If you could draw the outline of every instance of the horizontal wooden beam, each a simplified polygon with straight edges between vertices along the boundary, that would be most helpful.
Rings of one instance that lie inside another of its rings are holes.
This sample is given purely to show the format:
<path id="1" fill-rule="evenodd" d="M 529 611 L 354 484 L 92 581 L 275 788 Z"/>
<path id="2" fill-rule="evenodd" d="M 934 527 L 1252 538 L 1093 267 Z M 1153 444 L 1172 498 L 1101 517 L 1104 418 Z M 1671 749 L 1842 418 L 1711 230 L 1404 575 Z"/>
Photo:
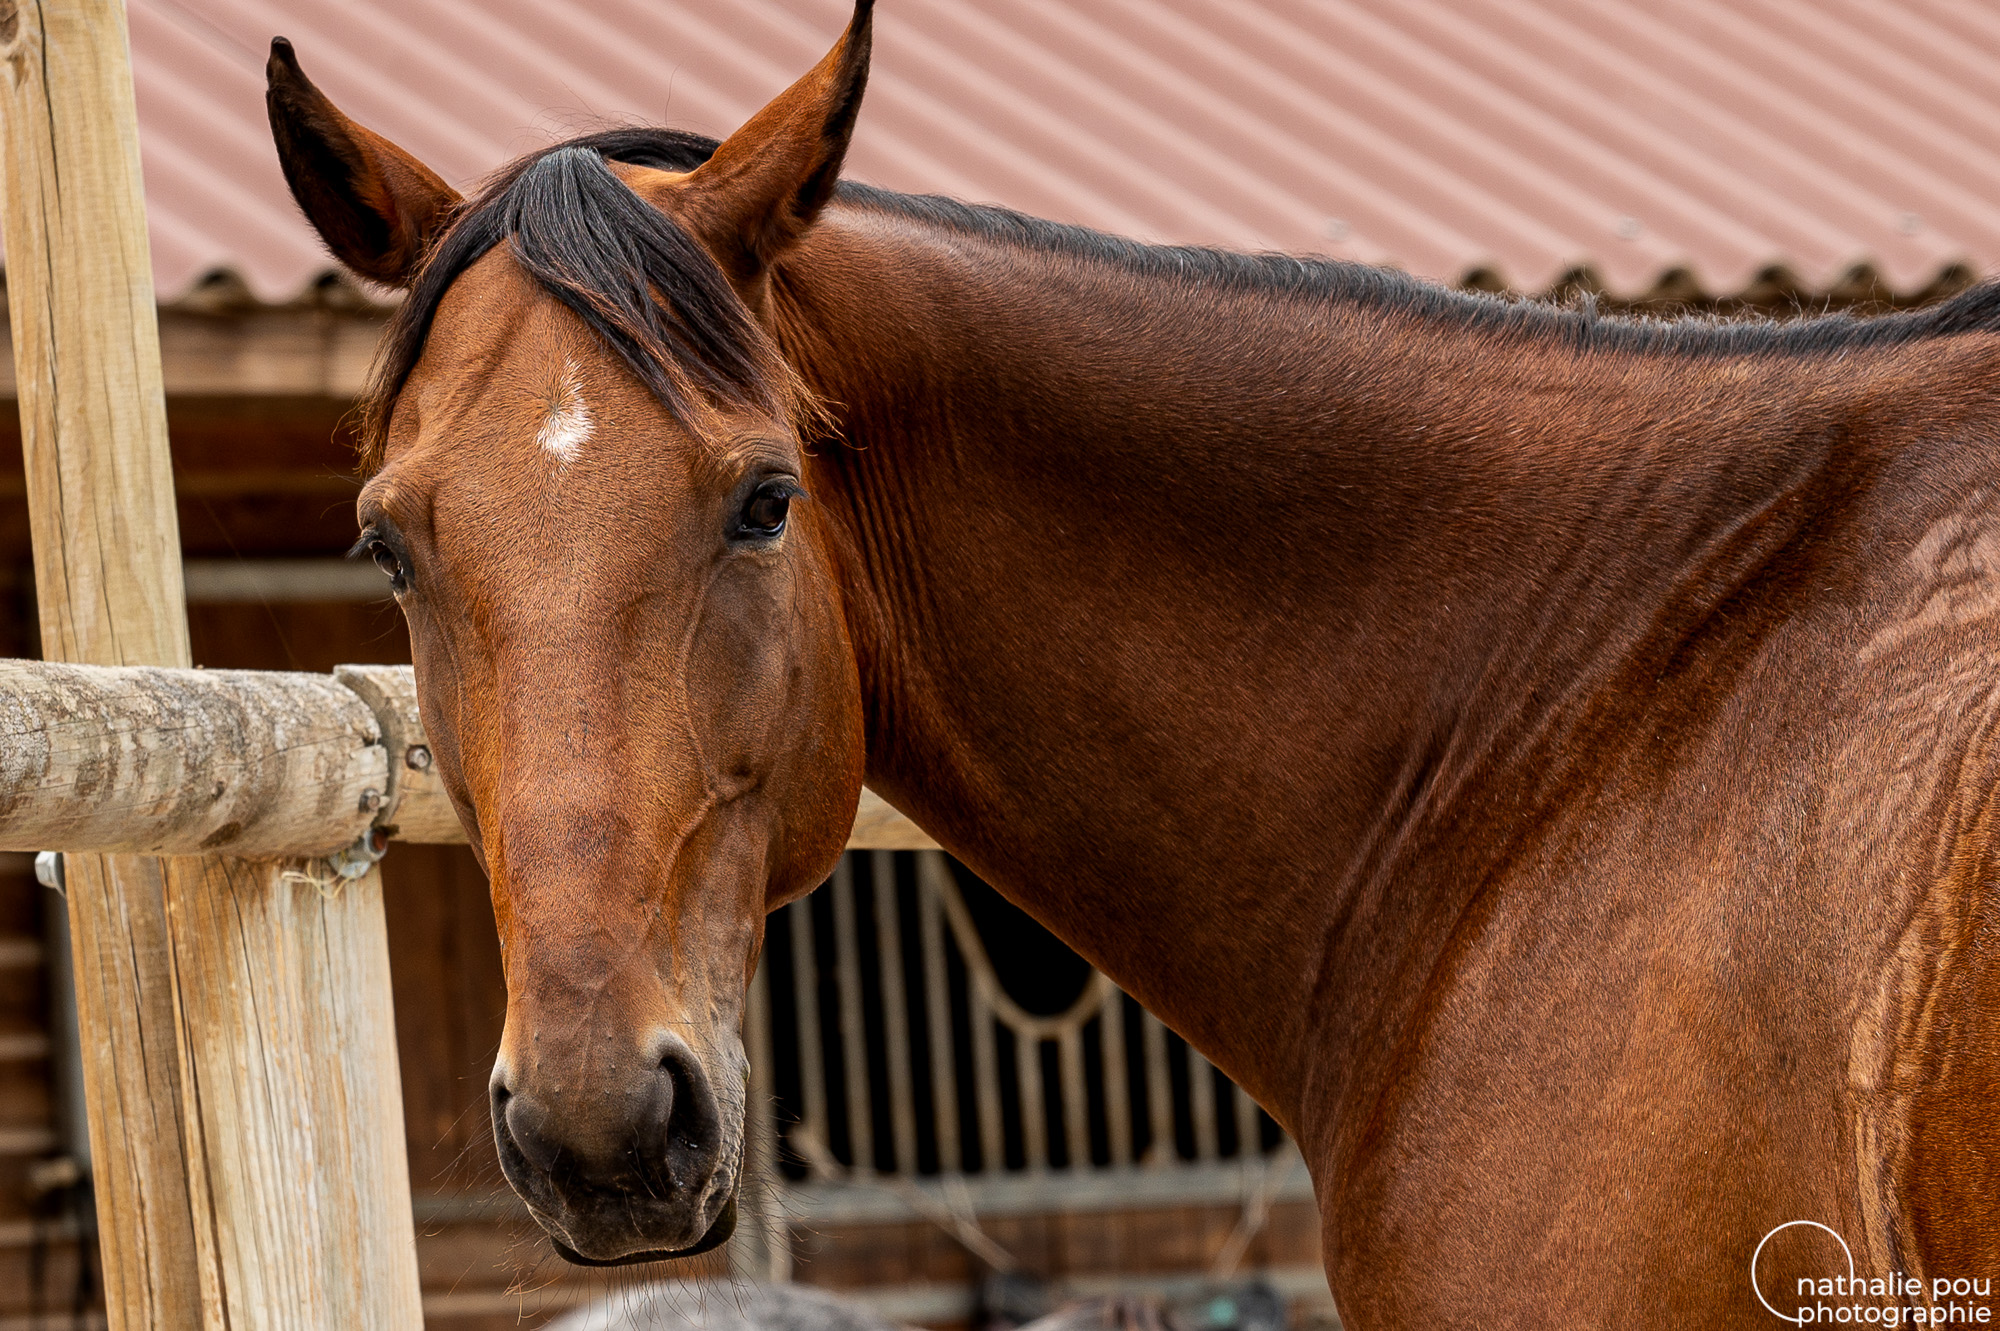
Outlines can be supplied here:
<path id="1" fill-rule="evenodd" d="M 11 660 L 0 663 L 0 848 L 183 855 L 221 851 L 248 856 L 325 855 L 352 844 L 369 829 L 385 788 L 387 756 L 374 715 L 358 696 L 330 677 L 300 674 L 133 667 L 100 667 Z"/>
<path id="2" fill-rule="evenodd" d="M 186 559 L 182 568 L 189 604 L 249 603 L 254 604 L 366 603 L 391 601 L 394 595 L 387 579 L 372 561 L 358 562 L 342 558 Z"/>
<path id="3" fill-rule="evenodd" d="M 359 396 L 388 313 L 373 309 L 282 308 L 224 313 L 191 312 L 168 308 L 158 313 L 163 388 L 168 395 L 299 396 L 350 398 Z M 0 398 L 15 397 L 11 347 L 0 353 Z"/>
<path id="4" fill-rule="evenodd" d="M 343 666 L 333 674 L 76 666 L 0 659 L 0 850 L 185 854 L 218 852 L 250 858 L 331 856 L 379 829 L 398 841 L 459 845 L 467 840 L 431 757 L 409 666 Z M 865 791 L 848 846 L 857 849 L 928 849 L 936 843 L 873 793 Z"/>

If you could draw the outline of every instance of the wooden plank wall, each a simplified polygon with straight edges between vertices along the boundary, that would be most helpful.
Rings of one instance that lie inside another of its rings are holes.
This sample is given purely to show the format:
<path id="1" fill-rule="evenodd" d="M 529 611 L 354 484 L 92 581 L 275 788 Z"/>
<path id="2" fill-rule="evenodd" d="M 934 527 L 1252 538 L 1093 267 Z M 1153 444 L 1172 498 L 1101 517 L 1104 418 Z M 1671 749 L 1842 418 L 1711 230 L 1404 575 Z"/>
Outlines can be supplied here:
<path id="1" fill-rule="evenodd" d="M 82 1252 L 59 1196 L 40 1185 L 45 1161 L 57 1153 L 57 1103 L 48 1050 L 49 1019 L 44 944 L 44 913 L 61 907 L 61 901 L 33 881 L 31 856 L 0 854 L 0 1328 L 26 1328 L 35 1314 L 51 1314 L 43 1326 L 68 1325 L 51 1316 L 69 1311 L 80 1290 L 86 1307 L 102 1306 L 96 1290 L 95 1262 Z"/>
<path id="2" fill-rule="evenodd" d="M 87 1306 L 97 1307 L 95 1262 L 80 1249 L 75 1229 L 63 1215 L 62 1198 L 36 1184 L 47 1160 L 59 1152 L 57 1091 L 50 1057 L 50 1017 L 46 941 L 49 916 L 61 910 L 61 901 L 34 881 L 30 856 L 0 853 L 0 1328 L 26 1327 L 35 1315 L 68 1311 L 80 1292 Z M 0 444 L 0 655 L 35 656 L 40 654 L 32 598 L 33 579 L 18 423 L 12 411 L 0 415 L 5 438 Z"/>

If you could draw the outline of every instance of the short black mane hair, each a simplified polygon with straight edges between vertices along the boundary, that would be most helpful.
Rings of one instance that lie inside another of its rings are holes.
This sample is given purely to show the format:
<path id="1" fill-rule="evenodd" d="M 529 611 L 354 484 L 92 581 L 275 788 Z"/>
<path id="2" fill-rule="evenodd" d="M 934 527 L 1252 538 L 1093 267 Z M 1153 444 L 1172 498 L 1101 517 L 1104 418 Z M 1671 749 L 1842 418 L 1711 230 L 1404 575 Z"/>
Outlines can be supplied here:
<path id="1" fill-rule="evenodd" d="M 772 342 L 758 326 L 710 255 L 671 218 L 636 195 L 606 164 L 616 162 L 673 171 L 689 171 L 712 155 L 716 141 L 671 130 L 626 128 L 587 135 L 525 157 L 507 168 L 459 208 L 389 323 L 361 410 L 363 469 L 380 467 L 392 406 L 420 358 L 444 295 L 468 267 L 503 242 L 528 275 L 577 315 L 678 420 L 694 424 L 718 404 L 753 405 L 796 423 L 811 399 Z"/>
<path id="2" fill-rule="evenodd" d="M 844 182 L 836 197 L 943 228 L 1037 251 L 1063 253 L 1160 279 L 1318 302 L 1343 301 L 1457 328 L 1562 342 L 1582 350 L 1620 350 L 1691 356 L 1828 353 L 1853 348 L 1891 345 L 1960 333 L 2000 331 L 2000 282 L 1984 282 L 1936 305 L 1863 318 L 1842 311 L 1783 321 L 1757 315 L 1724 318 L 1697 314 L 1672 318 L 1602 314 L 1592 298 L 1568 306 L 1548 300 L 1457 289 L 1387 268 L 1318 256 L 1239 252 L 1215 247 L 1153 244 L 987 205 L 972 205 L 944 196 L 906 194 Z"/>
<path id="3" fill-rule="evenodd" d="M 390 409 L 422 352 L 439 303 L 464 269 L 505 240 L 526 271 L 584 321 L 677 418 L 693 422 L 716 403 L 754 404 L 796 422 L 812 410 L 810 394 L 750 315 L 710 256 L 668 216 L 639 198 L 607 168 L 609 161 L 684 173 L 707 161 L 719 144 L 712 138 L 664 128 L 629 127 L 588 134 L 525 157 L 500 173 L 457 213 L 391 321 L 363 407 L 363 469 L 380 466 Z M 1005 245 L 1064 255 L 1170 281 L 1305 300 L 1350 302 L 1456 328 L 1567 344 L 1579 350 L 1619 350 L 1679 356 L 1826 354 L 1972 332 L 2000 331 L 2000 283 L 1984 283 L 1930 307 L 1866 318 L 1841 313 L 1783 322 L 1762 318 L 1636 318 L 1600 315 L 1590 301 L 1578 307 L 1457 290 L 1384 268 L 1324 258 L 1151 244 L 991 206 L 842 182 L 837 199 Z"/>

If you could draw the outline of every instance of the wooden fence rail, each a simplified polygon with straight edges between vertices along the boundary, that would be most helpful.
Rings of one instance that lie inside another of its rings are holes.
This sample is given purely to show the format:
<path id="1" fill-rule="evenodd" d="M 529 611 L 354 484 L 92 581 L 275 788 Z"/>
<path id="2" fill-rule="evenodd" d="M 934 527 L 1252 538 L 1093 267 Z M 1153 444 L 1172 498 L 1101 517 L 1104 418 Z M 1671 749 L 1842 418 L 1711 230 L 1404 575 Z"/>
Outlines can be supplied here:
<path id="1" fill-rule="evenodd" d="M 328 855 L 350 845 L 370 829 L 387 788 L 387 755 L 374 714 L 356 694 L 328 676 L 0 661 L 0 835 L 7 847 L 185 855 L 220 851 L 247 856 Z"/>
<path id="2" fill-rule="evenodd" d="M 416 843 L 461 844 L 467 839 L 431 760 L 409 666 L 342 666 L 334 674 L 85 666 L 0 659 L 0 849 L 185 856 L 220 853 L 246 858 L 316 859 L 339 856 L 373 833 Z M 858 849 L 925 849 L 936 844 L 878 797 L 866 791 L 848 845 Z"/>

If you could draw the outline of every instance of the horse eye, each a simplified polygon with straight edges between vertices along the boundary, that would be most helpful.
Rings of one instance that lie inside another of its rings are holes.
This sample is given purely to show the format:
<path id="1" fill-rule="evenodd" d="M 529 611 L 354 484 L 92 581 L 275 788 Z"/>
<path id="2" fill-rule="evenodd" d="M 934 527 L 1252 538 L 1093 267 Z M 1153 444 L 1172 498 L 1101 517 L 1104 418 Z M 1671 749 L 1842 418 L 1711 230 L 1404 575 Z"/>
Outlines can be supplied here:
<path id="1" fill-rule="evenodd" d="M 377 540 L 371 542 L 367 548 L 367 552 L 377 565 L 389 579 L 393 590 L 400 592 L 406 588 L 407 581 L 402 563 L 386 543 Z"/>
<path id="2" fill-rule="evenodd" d="M 792 486 L 783 481 L 767 481 L 757 487 L 746 502 L 738 521 L 738 537 L 772 538 L 782 532 L 787 520 L 790 500 L 795 492 Z"/>

